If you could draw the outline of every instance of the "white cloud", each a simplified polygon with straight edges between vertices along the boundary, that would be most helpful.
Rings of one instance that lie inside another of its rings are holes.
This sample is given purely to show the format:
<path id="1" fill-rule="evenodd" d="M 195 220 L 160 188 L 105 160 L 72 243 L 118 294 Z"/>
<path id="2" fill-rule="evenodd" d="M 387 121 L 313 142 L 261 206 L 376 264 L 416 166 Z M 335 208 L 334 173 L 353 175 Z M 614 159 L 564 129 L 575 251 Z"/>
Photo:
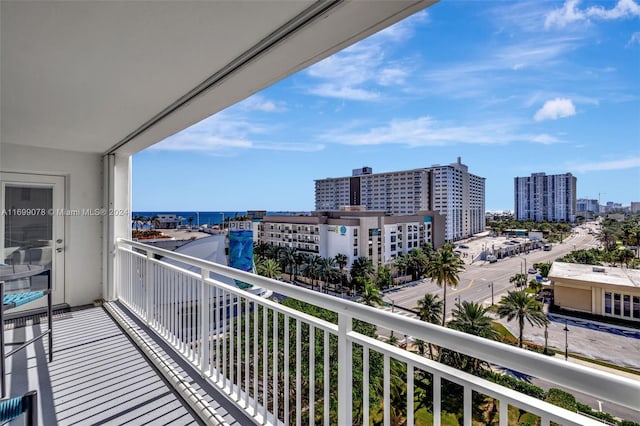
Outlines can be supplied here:
<path id="1" fill-rule="evenodd" d="M 286 111 L 286 107 L 285 107 L 283 102 L 279 102 L 277 103 L 273 101 L 265 99 L 262 95 L 257 94 L 252 96 L 237 104 L 236 107 L 242 110 L 247 111 L 277 112 L 281 112 Z"/>
<path id="2" fill-rule="evenodd" d="M 577 21 L 581 21 L 586 19 L 585 13 L 577 8 L 579 0 L 567 0 L 562 8 L 553 10 L 546 15 L 544 26 L 546 28 L 550 28 L 556 26 L 561 28 L 569 24 Z"/>
<path id="3" fill-rule="evenodd" d="M 530 138 L 531 141 L 534 142 L 541 144 L 547 145 L 551 144 L 560 143 L 561 141 L 557 138 L 553 136 L 546 134 L 538 134 L 540 135 L 535 135 Z"/>
<path id="4" fill-rule="evenodd" d="M 324 140 L 349 145 L 365 146 L 370 145 L 403 145 L 409 147 L 440 146 L 458 144 L 479 144 L 483 145 L 522 142 L 549 144 L 563 142 L 558 139 L 547 134 L 535 135 L 521 133 L 516 130 L 517 123 L 507 122 L 496 122 L 467 125 L 457 125 L 437 121 L 433 117 L 426 116 L 413 119 L 394 119 L 381 126 L 367 129 L 355 130 L 351 128 L 338 129 L 328 132 L 320 137 Z"/>
<path id="5" fill-rule="evenodd" d="M 640 157 L 631 157 L 629 158 L 597 162 L 591 162 L 575 164 L 570 166 L 573 171 L 585 173 L 596 171 L 619 170 L 635 168 L 640 167 Z"/>
<path id="6" fill-rule="evenodd" d="M 594 6 L 587 9 L 587 15 L 603 19 L 608 20 L 640 16 L 640 6 L 632 0 L 619 0 L 617 4 L 611 9 L 606 9 L 601 6 Z"/>
<path id="7" fill-rule="evenodd" d="M 391 62 L 388 57 L 392 47 L 405 41 L 413 36 L 415 26 L 429 21 L 427 12 L 421 12 L 406 19 L 394 25 L 319 62 L 308 69 L 307 75 L 312 78 L 311 86 L 306 90 L 311 94 L 324 97 L 361 101 L 375 101 L 381 99 L 380 90 L 392 86 L 403 86 L 410 70 L 406 65 Z"/>
<path id="8" fill-rule="evenodd" d="M 539 109 L 534 116 L 535 121 L 551 120 L 555 120 L 559 118 L 567 117 L 575 115 L 576 111 L 571 99 L 563 98 L 556 98 L 552 100 L 546 101 L 542 108 Z"/>
<path id="9" fill-rule="evenodd" d="M 324 149 L 324 145 L 316 143 L 274 142 L 270 140 L 264 140 L 265 135 L 272 134 L 276 129 L 272 126 L 265 126 L 260 124 L 254 119 L 225 111 L 210 117 L 154 145 L 150 149 L 166 151 L 174 151 L 197 152 L 217 156 L 233 156 L 250 149 L 281 151 L 316 152 Z"/>
<path id="10" fill-rule="evenodd" d="M 634 32 L 626 45 L 626 47 L 630 47 L 634 45 L 635 44 L 640 45 L 640 32 Z"/>
<path id="11" fill-rule="evenodd" d="M 548 29 L 554 27 L 562 28 L 572 23 L 582 21 L 588 22 L 592 19 L 609 20 L 631 18 L 640 16 L 640 6 L 633 0 L 618 0 L 614 7 L 607 9 L 601 6 L 594 6 L 584 9 L 578 7 L 580 0 L 567 0 L 561 8 L 553 10 L 546 15 L 544 26 Z"/>

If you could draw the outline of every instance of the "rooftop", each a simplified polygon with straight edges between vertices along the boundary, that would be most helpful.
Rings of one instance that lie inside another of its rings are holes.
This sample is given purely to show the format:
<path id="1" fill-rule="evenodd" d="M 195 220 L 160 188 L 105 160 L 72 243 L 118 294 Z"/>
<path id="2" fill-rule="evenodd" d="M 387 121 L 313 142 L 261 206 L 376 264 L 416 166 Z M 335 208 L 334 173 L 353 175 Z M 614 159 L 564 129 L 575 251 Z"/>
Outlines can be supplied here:
<path id="1" fill-rule="evenodd" d="M 587 265 L 571 263 L 558 262 L 554 262 L 548 276 L 551 280 L 558 279 L 577 281 L 581 281 L 636 288 L 640 288 L 640 270 L 616 267 Z"/>

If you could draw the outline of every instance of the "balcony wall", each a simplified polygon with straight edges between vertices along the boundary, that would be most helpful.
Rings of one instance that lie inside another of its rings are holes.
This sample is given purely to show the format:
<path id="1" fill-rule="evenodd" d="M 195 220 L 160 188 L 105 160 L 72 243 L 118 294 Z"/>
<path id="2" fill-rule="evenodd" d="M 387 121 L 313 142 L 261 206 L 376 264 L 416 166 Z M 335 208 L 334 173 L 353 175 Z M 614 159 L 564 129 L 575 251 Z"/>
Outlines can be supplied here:
<path id="1" fill-rule="evenodd" d="M 75 152 L 44 148 L 3 143 L 1 149 L 0 171 L 7 172 L 55 175 L 65 177 L 65 209 L 94 209 L 103 207 L 102 156 L 98 154 Z M 65 250 L 67 267 L 65 273 L 65 302 L 72 306 L 80 306 L 102 298 L 102 224 L 103 216 L 80 216 L 65 217 Z"/>
<path id="2" fill-rule="evenodd" d="M 427 405 L 436 425 L 440 424 L 441 409 L 453 400 L 458 405 L 462 424 L 469 426 L 478 400 L 494 404 L 500 425 L 507 425 L 510 407 L 528 412 L 538 417 L 541 425 L 597 425 L 601 423 L 444 365 L 420 355 L 389 345 L 363 332 L 362 323 L 375 324 L 485 361 L 496 367 L 507 368 L 635 409 L 640 406 L 640 383 L 635 381 L 419 321 L 211 263 L 125 240 L 119 240 L 116 259 L 117 297 L 187 361 L 258 424 L 367 424 L 374 419 L 390 425 L 404 416 L 408 424 L 415 424 L 414 411 L 422 404 Z M 262 287 L 282 296 L 308 303 L 317 311 L 325 310 L 322 319 L 220 282 L 220 276 Z M 175 265 L 176 260 L 197 268 L 195 274 Z M 161 259 L 172 259 L 173 266 Z"/>

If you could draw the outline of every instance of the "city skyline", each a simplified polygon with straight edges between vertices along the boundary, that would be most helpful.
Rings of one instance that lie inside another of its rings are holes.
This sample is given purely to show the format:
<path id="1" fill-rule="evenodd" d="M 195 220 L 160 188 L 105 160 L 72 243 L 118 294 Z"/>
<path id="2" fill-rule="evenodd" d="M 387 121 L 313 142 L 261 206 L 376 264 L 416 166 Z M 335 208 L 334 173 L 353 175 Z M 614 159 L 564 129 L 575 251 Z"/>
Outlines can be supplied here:
<path id="1" fill-rule="evenodd" d="M 182 210 L 314 210 L 314 180 L 349 175 L 353 168 L 368 166 L 376 173 L 451 164 L 460 156 L 471 173 L 486 178 L 486 210 L 513 210 L 513 178 L 538 173 L 554 174 L 571 173 L 577 177 L 577 198 L 599 199 L 602 205 L 611 200 L 626 206 L 640 199 L 640 48 L 640 6 L 632 0 L 613 2 L 558 2 L 504 3 L 442 2 L 260 92 L 247 99 L 133 156 L 133 211 Z"/>

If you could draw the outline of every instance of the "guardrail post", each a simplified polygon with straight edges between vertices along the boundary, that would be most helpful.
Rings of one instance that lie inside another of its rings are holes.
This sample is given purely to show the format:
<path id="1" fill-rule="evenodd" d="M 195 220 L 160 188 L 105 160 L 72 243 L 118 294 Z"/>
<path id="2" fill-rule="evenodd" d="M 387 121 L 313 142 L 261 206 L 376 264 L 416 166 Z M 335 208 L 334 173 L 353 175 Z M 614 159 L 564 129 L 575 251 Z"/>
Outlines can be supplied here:
<path id="1" fill-rule="evenodd" d="M 343 425 L 352 425 L 352 401 L 353 397 L 352 390 L 352 362 L 352 344 L 349 340 L 347 335 L 352 331 L 352 317 L 340 312 L 338 315 L 338 424 Z"/>
<path id="2" fill-rule="evenodd" d="M 147 325 L 150 327 L 152 326 L 153 316 L 153 299 L 154 295 L 153 288 L 153 267 L 152 263 L 153 255 L 151 251 L 147 250 L 146 254 L 145 267 L 145 283 L 146 297 L 145 316 Z"/>
<path id="3" fill-rule="evenodd" d="M 209 352 L 209 339 L 210 309 L 210 301 L 208 287 L 206 280 L 210 274 L 208 269 L 201 269 L 200 294 L 200 302 L 199 306 L 200 316 L 200 339 L 201 343 L 200 358 L 200 367 L 201 377 L 205 377 L 208 368 Z"/>

